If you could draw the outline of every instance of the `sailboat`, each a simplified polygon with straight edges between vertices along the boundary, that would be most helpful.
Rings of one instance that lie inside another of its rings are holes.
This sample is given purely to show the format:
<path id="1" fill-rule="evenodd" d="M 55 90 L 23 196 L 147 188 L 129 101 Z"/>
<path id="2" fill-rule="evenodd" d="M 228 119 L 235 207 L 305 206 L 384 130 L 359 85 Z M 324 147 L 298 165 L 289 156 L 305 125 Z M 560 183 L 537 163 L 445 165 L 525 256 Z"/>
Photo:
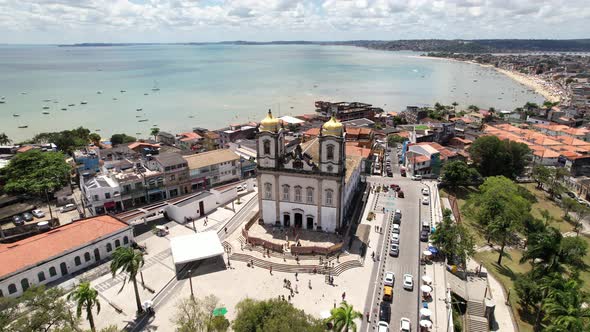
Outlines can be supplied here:
<path id="1" fill-rule="evenodd" d="M 154 81 L 154 87 L 150 90 L 155 91 L 160 91 L 160 88 L 158 86 L 158 82 L 156 81 Z"/>

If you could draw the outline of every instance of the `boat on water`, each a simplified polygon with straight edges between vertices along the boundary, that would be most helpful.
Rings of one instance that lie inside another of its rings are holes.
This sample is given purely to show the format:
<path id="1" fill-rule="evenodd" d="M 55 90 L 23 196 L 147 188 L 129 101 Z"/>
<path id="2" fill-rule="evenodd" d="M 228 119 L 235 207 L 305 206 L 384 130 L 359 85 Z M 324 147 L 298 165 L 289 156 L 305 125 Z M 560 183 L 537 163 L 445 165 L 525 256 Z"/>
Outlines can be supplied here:
<path id="1" fill-rule="evenodd" d="M 97 91 L 97 94 L 102 94 L 102 91 Z"/>
<path id="2" fill-rule="evenodd" d="M 189 115 L 189 118 L 193 118 L 195 117 L 191 115 L 190 117 Z"/>
<path id="3" fill-rule="evenodd" d="M 144 110 L 141 108 L 137 108 L 136 111 L 139 111 L 137 112 Z"/>
<path id="4" fill-rule="evenodd" d="M 51 102 L 51 99 L 46 99 L 44 100 L 42 101 L 44 102 Z"/>
<path id="5" fill-rule="evenodd" d="M 62 111 L 67 111 L 67 108 L 61 108 Z"/>
<path id="6" fill-rule="evenodd" d="M 113 98 L 113 100 L 119 100 L 117 98 Z"/>
<path id="7" fill-rule="evenodd" d="M 26 95 L 28 93 L 26 92 L 21 92 L 21 95 Z"/>
<path id="8" fill-rule="evenodd" d="M 48 109 L 51 107 L 47 106 L 43 106 L 43 109 Z"/>
<path id="9" fill-rule="evenodd" d="M 22 126 L 18 126 L 19 129 L 28 128 L 28 126 L 26 125 Z"/>
<path id="10" fill-rule="evenodd" d="M 125 90 L 120 90 L 121 93 L 125 93 L 127 91 Z"/>
<path id="11" fill-rule="evenodd" d="M 5 103 L 5 100 L 0 100 L 0 103 L 3 104 Z"/>
<path id="12" fill-rule="evenodd" d="M 95 129 L 96 132 L 100 132 L 102 130 L 100 129 Z"/>
<path id="13" fill-rule="evenodd" d="M 67 106 L 71 107 L 75 106 L 75 104 L 70 104 Z"/>
<path id="14" fill-rule="evenodd" d="M 147 94 L 149 93 L 144 93 L 145 96 L 149 95 Z"/>
<path id="15" fill-rule="evenodd" d="M 140 115 L 136 115 L 136 118 L 140 118 L 142 116 Z"/>
<path id="16" fill-rule="evenodd" d="M 0 100 L 4 100 L 5 98 L 5 96 L 1 96 L 0 99 Z"/>
<path id="17" fill-rule="evenodd" d="M 14 116 L 12 117 L 18 117 L 21 115 L 16 113 L 12 115 Z"/>
<path id="18" fill-rule="evenodd" d="M 47 115 L 51 113 L 46 111 L 45 111 L 41 113 Z"/>
<path id="19" fill-rule="evenodd" d="M 156 81 L 154 81 L 154 87 L 150 90 L 155 91 L 160 91 L 160 88 L 158 86 L 158 82 Z"/>
<path id="20" fill-rule="evenodd" d="M 141 120 L 137 121 L 139 122 L 146 122 L 149 120 L 147 119 L 143 119 Z"/>
<path id="21" fill-rule="evenodd" d="M 87 101 L 82 101 L 80 104 L 84 105 L 88 103 Z"/>
<path id="22" fill-rule="evenodd" d="M 58 103 L 58 101 L 56 100 L 54 101 L 52 102 L 54 103 Z"/>

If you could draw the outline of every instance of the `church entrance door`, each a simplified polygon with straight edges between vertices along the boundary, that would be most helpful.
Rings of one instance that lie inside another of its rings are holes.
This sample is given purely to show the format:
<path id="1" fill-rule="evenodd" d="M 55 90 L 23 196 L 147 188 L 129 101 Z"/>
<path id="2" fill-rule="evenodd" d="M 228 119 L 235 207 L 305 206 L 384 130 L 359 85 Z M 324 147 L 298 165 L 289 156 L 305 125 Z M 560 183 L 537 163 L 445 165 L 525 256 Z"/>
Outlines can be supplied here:
<path id="1" fill-rule="evenodd" d="M 307 223 L 306 228 L 310 230 L 314 229 L 313 228 L 313 217 L 307 217 Z"/>
<path id="2" fill-rule="evenodd" d="M 303 215 L 300 213 L 295 213 L 294 218 L 294 226 L 297 228 L 302 228 L 303 219 Z"/>
<path id="3" fill-rule="evenodd" d="M 283 217 L 283 226 L 286 227 L 290 227 L 290 215 L 288 214 L 284 214 Z"/>

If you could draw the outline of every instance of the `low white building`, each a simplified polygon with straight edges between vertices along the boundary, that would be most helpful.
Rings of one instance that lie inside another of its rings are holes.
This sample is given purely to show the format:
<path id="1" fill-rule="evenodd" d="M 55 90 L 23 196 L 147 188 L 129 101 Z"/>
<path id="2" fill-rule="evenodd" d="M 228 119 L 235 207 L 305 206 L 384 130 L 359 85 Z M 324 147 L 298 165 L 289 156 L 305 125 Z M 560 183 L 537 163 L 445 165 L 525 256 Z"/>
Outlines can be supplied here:
<path id="1" fill-rule="evenodd" d="M 18 297 L 31 286 L 57 282 L 76 272 L 109 258 L 117 247 L 124 246 L 130 246 L 134 239 L 132 226 L 114 217 L 106 215 L 83 219 L 25 239 L 14 243 L 0 244 L 0 296 Z"/>

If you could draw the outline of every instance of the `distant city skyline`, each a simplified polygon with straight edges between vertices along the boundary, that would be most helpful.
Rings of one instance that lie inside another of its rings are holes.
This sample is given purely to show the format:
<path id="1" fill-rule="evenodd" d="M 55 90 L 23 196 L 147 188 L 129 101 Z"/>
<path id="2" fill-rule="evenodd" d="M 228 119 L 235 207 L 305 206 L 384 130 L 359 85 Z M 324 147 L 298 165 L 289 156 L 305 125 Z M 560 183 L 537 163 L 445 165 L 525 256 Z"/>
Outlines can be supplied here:
<path id="1" fill-rule="evenodd" d="M 590 7 L 585 0 L 569 0 L 565 3 L 558 0 L 445 0 L 437 1 L 413 0 L 146 0 L 0 0 L 0 43 L 43 44 L 93 42 L 114 43 L 137 42 L 205 42 L 231 40 L 265 41 L 278 40 L 301 40 L 320 41 L 366 39 L 396 40 L 401 39 L 503 39 L 508 38 L 537 39 L 568 39 L 589 37 Z"/>

